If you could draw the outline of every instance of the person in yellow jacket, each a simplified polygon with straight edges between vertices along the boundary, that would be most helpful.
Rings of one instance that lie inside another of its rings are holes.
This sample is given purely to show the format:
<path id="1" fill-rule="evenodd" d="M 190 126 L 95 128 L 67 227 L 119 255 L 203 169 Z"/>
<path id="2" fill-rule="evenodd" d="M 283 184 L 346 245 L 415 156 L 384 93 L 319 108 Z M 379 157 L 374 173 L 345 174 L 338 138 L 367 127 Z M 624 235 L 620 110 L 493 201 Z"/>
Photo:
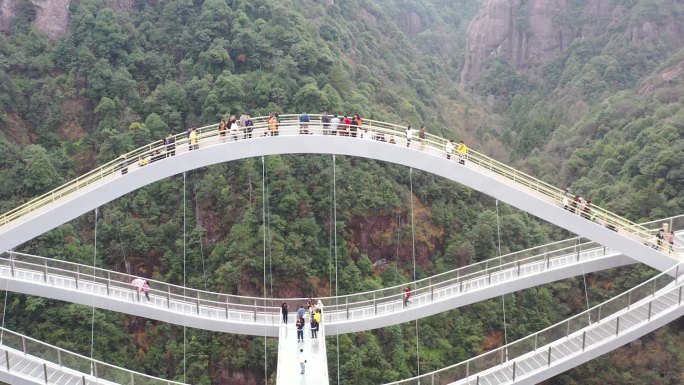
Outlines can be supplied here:
<path id="1" fill-rule="evenodd" d="M 190 142 L 189 150 L 194 150 L 198 149 L 198 137 L 197 133 L 196 128 L 192 127 L 189 134 L 189 144 Z"/>
<path id="2" fill-rule="evenodd" d="M 458 145 L 457 150 L 459 158 L 459 163 L 461 164 L 465 164 L 465 162 L 467 155 L 467 151 L 468 151 L 467 147 L 463 141 L 461 140 Z"/>
<path id="3" fill-rule="evenodd" d="M 269 118 L 267 122 L 268 126 L 269 134 L 271 136 L 278 136 L 278 118 L 277 118 L 275 113 L 271 113 Z"/>

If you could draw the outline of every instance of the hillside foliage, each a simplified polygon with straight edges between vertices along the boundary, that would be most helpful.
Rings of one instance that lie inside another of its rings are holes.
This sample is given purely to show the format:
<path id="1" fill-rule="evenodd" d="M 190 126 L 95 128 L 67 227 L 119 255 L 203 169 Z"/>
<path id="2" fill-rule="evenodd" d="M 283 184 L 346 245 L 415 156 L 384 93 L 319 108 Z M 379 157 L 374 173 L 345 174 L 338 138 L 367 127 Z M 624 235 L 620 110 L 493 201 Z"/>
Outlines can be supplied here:
<path id="1" fill-rule="evenodd" d="M 464 56 L 466 27 L 481 5 L 471 0 L 350 0 L 346 1 L 284 0 L 138 0 L 132 10 L 118 9 L 105 0 L 82 0 L 71 5 L 68 34 L 53 41 L 36 29 L 33 7 L 20 6 L 10 34 L 0 36 L 0 210 L 4 212 L 130 150 L 192 126 L 210 124 L 234 114 L 317 113 L 354 114 L 400 124 L 426 125 L 429 132 L 452 138 L 467 138 L 473 147 L 498 156 L 555 185 L 565 186 L 634 221 L 680 214 L 684 205 L 684 106 L 681 67 L 684 51 L 664 40 L 645 44 L 625 38 L 630 28 L 646 20 L 677 19 L 682 13 L 682 3 L 650 0 L 617 1 L 627 15 L 617 23 L 575 20 L 593 33 L 575 42 L 536 74 L 518 70 L 501 57 L 491 59 L 474 89 L 462 89 L 458 83 Z M 335 208 L 332 189 L 333 157 L 284 155 L 243 160 L 192 171 L 150 185 L 101 207 L 97 219 L 91 212 L 20 246 L 20 251 L 83 263 L 109 268 L 172 283 L 231 294 L 292 297 L 346 294 L 402 284 L 413 280 L 413 230 L 417 279 L 568 236 L 564 231 L 456 183 L 404 167 L 342 156 L 335 157 Z M 419 350 L 421 372 L 438 369 L 464 360 L 548 326 L 603 300 L 655 274 L 645 267 L 628 267 L 575 278 L 505 296 L 507 325 L 504 333 L 502 297 L 422 319 L 417 340 L 414 322 L 340 337 L 327 340 L 331 376 L 339 371 L 342 384 L 378 384 L 416 375 Z M 270 383 L 275 383 L 277 340 L 253 337 L 189 330 L 185 341 L 182 327 L 106 311 L 94 311 L 95 340 L 91 341 L 92 308 L 8 292 L 3 326 L 89 356 L 92 342 L 95 358 L 144 373 L 200 384 L 263 384 L 265 353 Z M 551 379 L 554 384 L 577 384 L 592 376 L 600 384 L 675 383 L 680 376 L 681 324 L 675 323 L 639 341 L 637 350 L 622 350 Z M 630 367 L 623 357 L 637 354 L 646 358 Z M 331 271 L 337 255 L 337 282 Z M 659 368 L 643 368 L 656 361 Z"/>

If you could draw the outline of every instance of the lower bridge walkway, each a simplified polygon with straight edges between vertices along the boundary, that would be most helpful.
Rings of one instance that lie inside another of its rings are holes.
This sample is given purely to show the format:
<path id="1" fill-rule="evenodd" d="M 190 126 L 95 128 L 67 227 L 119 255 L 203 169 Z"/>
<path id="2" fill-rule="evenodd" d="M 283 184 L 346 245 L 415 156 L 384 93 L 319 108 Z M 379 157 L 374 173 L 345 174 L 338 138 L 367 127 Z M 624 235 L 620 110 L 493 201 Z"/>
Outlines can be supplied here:
<path id="1" fill-rule="evenodd" d="M 323 319 L 331 333 L 340 334 L 377 328 L 409 321 L 519 290 L 591 272 L 633 263 L 632 259 L 597 244 L 573 239 L 478 263 L 404 285 L 368 292 L 336 297 L 319 298 L 324 305 Z M 11 291 L 57 299 L 191 327 L 215 331 L 275 337 L 279 335 L 280 315 L 280 303 L 287 302 L 294 311 L 307 299 L 268 299 L 225 295 L 187 288 L 156 281 L 150 281 L 151 290 L 146 294 L 130 283 L 138 277 L 116 272 L 73 263 L 19 253 L 11 253 L 0 259 L 0 285 Z M 411 304 L 405 308 L 403 290 L 407 285 L 412 287 Z"/>
<path id="2" fill-rule="evenodd" d="M 386 384 L 391 385 L 443 384 L 474 385 L 535 384 L 608 352 L 640 337 L 684 315 L 682 300 L 684 285 L 684 265 L 679 264 L 632 289 L 586 311 L 531 335 L 458 364 L 416 377 Z"/>
<path id="3" fill-rule="evenodd" d="M 66 385 L 111 385 L 115 384 L 128 385 L 183 385 L 181 383 L 154 377 L 132 371 L 89 358 L 42 342 L 14 332 L 4 328 L 0 328 L 0 381 L 10 384 L 19 385 L 51 384 Z"/>
<path id="4" fill-rule="evenodd" d="M 306 320 L 303 332 L 304 341 L 299 342 L 294 320 L 290 317 L 288 324 L 281 323 L 279 334 L 278 362 L 277 373 L 277 385 L 328 385 L 329 381 L 325 336 L 325 323 L 320 323 L 316 338 L 312 337 L 309 320 Z M 305 360 L 303 374 L 300 360 Z"/>

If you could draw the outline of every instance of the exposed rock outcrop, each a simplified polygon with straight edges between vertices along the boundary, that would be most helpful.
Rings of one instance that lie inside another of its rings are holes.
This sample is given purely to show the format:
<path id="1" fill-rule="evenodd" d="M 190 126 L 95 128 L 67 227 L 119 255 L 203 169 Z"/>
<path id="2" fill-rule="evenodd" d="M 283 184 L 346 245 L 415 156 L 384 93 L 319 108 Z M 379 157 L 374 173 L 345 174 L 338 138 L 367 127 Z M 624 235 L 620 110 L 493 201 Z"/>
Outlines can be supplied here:
<path id="1" fill-rule="evenodd" d="M 69 21 L 69 7 L 72 0 L 29 0 L 34 7 L 36 17 L 34 22 L 37 29 L 47 34 L 51 39 L 55 39 L 65 35 L 68 29 Z M 16 15 L 16 0 L 0 0 L 0 32 L 9 33 L 13 20 Z M 122 12 L 127 13 L 133 10 L 134 6 L 134 0 L 107 0 L 107 5 L 113 9 Z"/>
<path id="2" fill-rule="evenodd" d="M 419 15 L 413 11 L 411 11 L 401 15 L 397 20 L 397 24 L 401 31 L 409 35 L 416 35 L 422 32 L 422 26 L 421 19 Z"/>
<path id="3" fill-rule="evenodd" d="M 0 0 L 0 32 L 6 33 L 10 30 L 11 26 L 12 19 L 14 18 L 16 10 L 16 0 Z"/>
<path id="4" fill-rule="evenodd" d="M 672 18 L 660 18 L 656 21 L 647 18 L 631 19 L 626 17 L 629 11 L 625 6 L 604 0 L 588 0 L 579 5 L 571 0 L 485 0 L 478 15 L 471 21 L 467 31 L 467 43 L 465 63 L 461 75 L 461 83 L 467 83 L 479 77 L 486 62 L 493 57 L 503 57 L 516 68 L 533 72 L 538 69 L 545 63 L 559 54 L 576 39 L 586 37 L 604 29 L 606 23 L 623 29 L 631 41 L 636 44 L 664 44 L 669 50 L 681 47 L 684 42 L 684 28 L 679 20 Z"/>
<path id="5" fill-rule="evenodd" d="M 568 15 L 569 1 L 563 0 L 490 0 L 485 2 L 479 13 L 468 26 L 466 60 L 461 75 L 462 82 L 467 82 L 478 77 L 488 59 L 492 57 L 502 56 L 518 69 L 535 67 L 555 56 L 576 38 L 581 36 L 582 30 L 573 24 L 572 19 L 563 24 L 563 17 Z M 600 0 L 592 0 L 585 5 L 586 10 L 593 8 L 600 13 Z"/>
<path id="6" fill-rule="evenodd" d="M 60 37 L 67 33 L 69 17 L 69 7 L 71 0 L 31 0 L 31 2 L 34 6 L 36 11 L 36 17 L 35 24 L 37 28 L 48 35 L 52 39 Z"/>

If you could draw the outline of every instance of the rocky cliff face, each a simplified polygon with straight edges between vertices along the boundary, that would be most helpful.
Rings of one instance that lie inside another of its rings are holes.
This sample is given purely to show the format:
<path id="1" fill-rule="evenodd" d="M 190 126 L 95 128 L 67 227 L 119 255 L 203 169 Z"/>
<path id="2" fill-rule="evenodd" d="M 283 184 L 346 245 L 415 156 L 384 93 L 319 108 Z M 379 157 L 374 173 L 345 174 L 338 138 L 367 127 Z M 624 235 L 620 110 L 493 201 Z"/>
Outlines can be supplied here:
<path id="1" fill-rule="evenodd" d="M 69 22 L 69 7 L 72 0 L 29 0 L 34 8 L 36 17 L 34 23 L 37 29 L 45 33 L 52 39 L 58 38 L 66 34 Z M 0 0 L 0 31 L 6 33 L 10 30 L 12 23 L 17 11 L 17 0 Z M 116 10 L 127 12 L 132 11 L 134 0 L 106 0 L 108 6 Z"/>
<path id="2" fill-rule="evenodd" d="M 12 19 L 13 19 L 16 13 L 16 0 L 0 0 L 0 31 L 5 33 L 8 32 L 11 26 Z"/>
<path id="3" fill-rule="evenodd" d="M 662 42 L 670 49 L 682 46 L 684 32 L 681 23 L 673 18 L 655 20 L 627 18 L 628 10 L 624 4 L 602 0 L 587 0 L 578 5 L 575 1 L 565 0 L 487 0 L 483 4 L 479 13 L 470 23 L 467 33 L 467 45 L 465 61 L 460 80 L 465 83 L 478 78 L 487 60 L 494 57 L 502 57 L 519 70 L 527 69 L 533 72 L 546 62 L 560 53 L 576 39 L 583 38 L 603 29 L 606 23 L 624 29 L 626 35 L 634 44 L 651 44 Z"/>
<path id="4" fill-rule="evenodd" d="M 519 69 L 538 66 L 556 55 L 575 39 L 582 35 L 582 29 L 572 24 L 572 20 L 564 26 L 562 15 L 569 15 L 570 2 L 566 0 L 489 0 L 484 3 L 479 13 L 468 26 L 466 60 L 461 75 L 462 82 L 467 82 L 478 77 L 488 59 L 500 56 L 508 60 L 510 64 Z M 583 7 L 588 10 L 593 8 L 600 13 L 600 0 L 591 0 Z"/>
<path id="5" fill-rule="evenodd" d="M 37 28 L 48 35 L 52 39 L 63 36 L 66 32 L 68 27 L 69 13 L 69 7 L 71 0 L 30 0 L 36 9 L 36 17 L 35 24 Z"/>

